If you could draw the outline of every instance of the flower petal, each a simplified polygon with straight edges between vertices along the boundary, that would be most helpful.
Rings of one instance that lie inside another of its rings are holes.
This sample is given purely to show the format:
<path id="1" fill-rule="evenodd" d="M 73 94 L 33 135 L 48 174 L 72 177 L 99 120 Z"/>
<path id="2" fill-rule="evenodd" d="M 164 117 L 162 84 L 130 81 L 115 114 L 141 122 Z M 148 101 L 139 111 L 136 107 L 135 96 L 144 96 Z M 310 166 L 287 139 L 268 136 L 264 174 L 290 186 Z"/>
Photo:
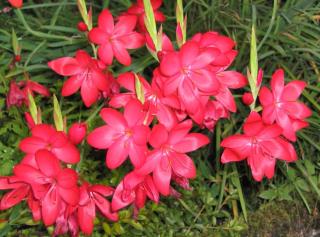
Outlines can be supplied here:
<path id="1" fill-rule="evenodd" d="M 113 17 L 109 10 L 108 9 L 104 9 L 100 14 L 98 18 L 98 24 L 99 28 L 100 28 L 106 32 L 110 34 L 112 34 L 114 29 L 114 22 Z"/>
<path id="2" fill-rule="evenodd" d="M 99 149 L 105 149 L 111 146 L 119 136 L 120 135 L 115 129 L 110 126 L 106 125 L 94 129 L 88 136 L 87 139 L 88 144 L 93 147 Z"/>
<path id="3" fill-rule="evenodd" d="M 190 157 L 184 154 L 179 153 L 175 153 L 168 159 L 170 159 L 173 172 L 177 175 L 182 177 L 189 178 L 195 178 L 196 176 L 196 169 L 194 163 Z"/>
<path id="4" fill-rule="evenodd" d="M 203 146 L 207 145 L 209 142 L 209 141 L 208 137 L 202 134 L 198 133 L 191 133 L 187 135 L 180 141 L 181 142 L 176 143 L 173 147 L 174 150 L 181 153 L 185 153 L 197 150 L 198 149 Z"/>
<path id="5" fill-rule="evenodd" d="M 36 151 L 35 157 L 37 164 L 40 170 L 43 174 L 46 174 L 46 176 L 53 177 L 57 176 L 61 169 L 60 165 L 58 160 L 53 153 L 47 150 L 43 149 Z"/>
<path id="6" fill-rule="evenodd" d="M 127 123 L 122 114 L 116 110 L 109 108 L 105 108 L 101 110 L 100 115 L 105 122 L 110 126 L 116 130 L 119 131 L 123 131 L 126 129 L 127 125 Z"/>
<path id="7" fill-rule="evenodd" d="M 125 161 L 128 156 L 129 151 L 128 150 L 128 145 L 127 143 L 128 141 L 124 139 L 126 138 L 120 138 L 110 146 L 107 152 L 106 161 L 106 166 L 110 169 L 114 169 L 118 167 Z"/>
<path id="8" fill-rule="evenodd" d="M 162 158 L 156 167 L 153 173 L 153 180 L 155 185 L 157 189 L 162 195 L 167 196 L 170 194 L 170 183 L 172 171 L 171 173 L 171 167 L 167 157 L 162 157 Z"/>

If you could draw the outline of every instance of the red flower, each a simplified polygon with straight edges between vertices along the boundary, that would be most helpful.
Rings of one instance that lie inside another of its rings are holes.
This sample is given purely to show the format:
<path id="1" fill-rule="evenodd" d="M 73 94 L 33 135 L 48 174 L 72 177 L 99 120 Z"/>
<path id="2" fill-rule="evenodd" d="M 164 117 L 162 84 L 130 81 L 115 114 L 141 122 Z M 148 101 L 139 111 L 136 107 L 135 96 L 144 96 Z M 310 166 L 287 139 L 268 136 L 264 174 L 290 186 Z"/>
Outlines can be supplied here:
<path id="1" fill-rule="evenodd" d="M 99 92 L 106 91 L 109 89 L 109 82 L 106 75 L 102 72 L 103 66 L 99 61 L 90 57 L 88 53 L 82 50 L 78 50 L 76 53 L 75 58 L 69 57 L 65 57 L 59 58 L 49 62 L 48 66 L 57 73 L 64 76 L 70 76 L 65 82 L 62 89 L 62 96 L 69 96 L 77 92 L 81 87 L 81 96 L 84 103 L 87 107 L 89 107 L 98 100 Z"/>
<path id="2" fill-rule="evenodd" d="M 82 142 L 85 136 L 87 131 L 87 127 L 86 123 L 74 123 L 69 129 L 68 135 L 71 142 L 76 145 Z"/>
<path id="3" fill-rule="evenodd" d="M 23 0 L 8 0 L 8 1 L 11 5 L 12 7 L 17 8 L 21 8 L 23 4 Z"/>
<path id="4" fill-rule="evenodd" d="M 108 149 L 106 157 L 106 164 L 109 169 L 114 169 L 120 166 L 126 159 L 128 154 L 132 163 L 135 167 L 140 167 L 143 163 L 145 159 L 145 152 L 148 150 L 146 145 L 149 133 L 149 128 L 143 124 L 145 117 L 142 105 L 138 100 L 132 100 L 125 106 L 124 115 L 114 109 L 108 108 L 101 109 L 100 115 L 107 124 L 96 129 L 89 134 L 87 138 L 88 143 L 92 146 L 99 149 Z"/>
<path id="5" fill-rule="evenodd" d="M 173 100 L 172 96 L 165 98 L 159 86 L 157 85 L 156 80 L 152 80 L 151 86 L 142 76 L 138 76 L 143 89 L 145 102 L 144 103 L 144 110 L 147 111 L 148 121 L 152 121 L 154 115 L 156 116 L 160 123 L 164 125 L 169 129 L 177 123 L 177 118 L 175 115 L 173 110 L 168 106 L 167 107 L 167 102 Z M 119 76 L 117 80 L 119 84 L 130 92 L 124 93 L 120 93 L 113 96 L 109 103 L 109 105 L 113 107 L 118 108 L 125 106 L 129 101 L 136 98 L 135 77 L 133 73 L 129 72 L 123 74 Z M 177 98 L 174 99 L 178 100 Z"/>
<path id="6" fill-rule="evenodd" d="M 58 160 L 53 153 L 47 150 L 43 149 L 36 152 L 35 157 L 38 168 L 25 164 L 19 164 L 14 167 L 14 174 L 19 178 L 32 186 L 35 197 L 41 201 L 41 208 L 42 218 L 45 225 L 51 225 L 55 222 L 58 215 L 63 201 L 71 205 L 76 205 L 79 200 L 79 190 L 77 186 L 77 181 L 78 177 L 76 172 L 74 170 L 67 168 L 62 169 Z"/>
<path id="7" fill-rule="evenodd" d="M 154 149 L 154 150 L 149 153 L 143 166 L 136 171 L 138 175 L 146 175 L 153 172 L 153 180 L 156 187 L 161 194 L 165 195 L 169 195 L 170 191 L 170 182 L 173 172 L 177 177 L 192 178 L 196 177 L 196 169 L 191 158 L 184 153 L 193 151 L 209 143 L 209 139 L 204 135 L 197 133 L 192 133 L 188 134 L 192 126 L 192 120 L 187 120 L 179 124 L 169 131 L 161 124 L 154 126 L 151 133 L 149 142 Z"/>
<path id="8" fill-rule="evenodd" d="M 159 199 L 159 194 L 155 186 L 152 178 L 150 175 L 142 176 L 138 175 L 133 171 L 126 175 L 117 187 L 113 196 L 112 203 L 112 209 L 116 211 L 124 207 L 134 203 L 135 213 L 145 205 L 146 199 L 147 197 L 154 202 L 158 203 Z"/>
<path id="9" fill-rule="evenodd" d="M 229 113 L 221 103 L 217 101 L 212 101 L 212 100 L 208 102 L 206 106 L 205 111 L 203 122 L 203 124 L 206 128 L 212 132 L 218 120 L 222 118 L 227 118 L 229 117 Z"/>
<path id="10" fill-rule="evenodd" d="M 78 210 L 78 222 L 81 229 L 84 234 L 90 235 L 92 232 L 94 224 L 94 220 L 96 215 L 96 208 L 98 208 L 103 215 L 107 218 L 113 221 L 118 221 L 118 214 L 111 212 L 110 203 L 104 198 L 113 195 L 113 189 L 107 186 L 99 185 L 90 185 L 85 182 L 80 188 L 80 198 Z"/>
<path id="11" fill-rule="evenodd" d="M 51 151 L 58 159 L 64 161 L 64 162 L 73 164 L 79 162 L 80 158 L 80 154 L 75 145 L 70 142 L 68 138 L 64 132 L 56 131 L 52 126 L 45 124 L 40 124 L 34 126 L 31 131 L 32 136 L 25 138 L 20 142 L 19 147 L 23 152 L 27 153 L 26 157 L 24 158 L 24 162 L 30 165 L 35 165 L 34 156 L 38 150 L 43 149 L 47 149 Z"/>
<path id="12" fill-rule="evenodd" d="M 109 10 L 105 9 L 100 13 L 98 20 L 98 27 L 92 29 L 89 33 L 89 37 L 90 41 L 94 43 L 99 45 L 98 52 L 99 57 L 105 64 L 111 65 L 114 57 L 122 64 L 127 66 L 131 64 L 131 58 L 127 50 L 128 49 L 135 49 L 140 47 L 144 45 L 145 41 L 144 36 L 134 31 L 133 30 L 136 24 L 137 17 L 133 16 L 124 16 L 120 18 L 118 22 L 114 25 L 114 19 Z"/>
<path id="13" fill-rule="evenodd" d="M 77 205 L 75 206 L 69 205 L 64 202 L 62 202 L 59 214 L 56 220 L 55 227 L 53 234 L 53 237 L 63 235 L 69 232 L 71 237 L 78 237 L 79 235 L 79 226 L 77 218 L 77 210 L 78 206 Z"/>
<path id="14" fill-rule="evenodd" d="M 166 96 L 177 92 L 182 105 L 189 114 L 195 114 L 198 110 L 203 108 L 200 97 L 203 95 L 211 95 L 216 93 L 219 88 L 219 83 L 214 79 L 214 75 L 209 71 L 207 66 L 211 63 L 219 53 L 217 50 L 210 48 L 205 49 L 201 51 L 197 43 L 190 41 L 182 45 L 180 52 L 169 52 L 163 56 L 160 65 L 160 71 L 163 76 L 163 91 Z"/>
<path id="15" fill-rule="evenodd" d="M 289 82 L 287 85 L 284 85 L 284 73 L 282 69 L 278 69 L 272 76 L 271 85 L 272 92 L 266 87 L 262 87 L 259 94 L 259 99 L 261 104 L 263 108 L 262 114 L 262 118 L 265 123 L 270 124 L 274 123 L 274 120 L 283 130 L 283 135 L 287 138 L 292 141 L 296 141 L 296 136 L 295 132 L 300 129 L 309 125 L 304 119 L 311 116 L 312 112 L 306 105 L 301 102 L 297 101 L 304 88 L 307 84 L 305 82 L 297 80 Z"/>
<path id="16" fill-rule="evenodd" d="M 145 23 L 144 21 L 146 16 L 144 8 L 143 0 L 137 0 L 137 3 L 133 4 L 132 5 L 127 11 L 126 13 L 132 15 L 136 15 L 138 18 L 138 27 L 141 32 L 146 32 L 146 28 Z M 151 3 L 155 18 L 156 22 L 163 22 L 165 21 L 165 17 L 163 13 L 157 10 L 159 9 L 162 4 L 162 0 L 150 0 Z"/>
<path id="17" fill-rule="evenodd" d="M 34 91 L 35 92 L 42 95 L 47 97 L 51 95 L 48 89 L 42 85 L 36 82 L 29 80 L 25 80 L 27 81 L 21 81 L 17 83 L 18 82 L 12 81 L 10 82 L 10 86 L 9 91 L 7 95 L 6 101 L 7 105 L 8 108 L 12 106 L 12 105 L 21 106 L 22 104 L 29 105 L 28 92 L 29 92 L 33 95 Z"/>
<path id="18" fill-rule="evenodd" d="M 244 134 L 238 134 L 227 137 L 222 141 L 221 146 L 226 148 L 223 153 L 221 158 L 221 162 L 224 163 L 239 161 L 246 159 L 252 171 L 253 178 L 258 181 L 261 181 L 264 176 L 270 179 L 274 176 L 274 171 L 276 159 L 280 159 L 289 162 L 295 161 L 297 158 L 295 150 L 291 143 L 280 137 L 282 130 L 277 124 L 269 125 L 264 124 L 260 116 L 257 112 L 251 112 L 244 125 Z"/>

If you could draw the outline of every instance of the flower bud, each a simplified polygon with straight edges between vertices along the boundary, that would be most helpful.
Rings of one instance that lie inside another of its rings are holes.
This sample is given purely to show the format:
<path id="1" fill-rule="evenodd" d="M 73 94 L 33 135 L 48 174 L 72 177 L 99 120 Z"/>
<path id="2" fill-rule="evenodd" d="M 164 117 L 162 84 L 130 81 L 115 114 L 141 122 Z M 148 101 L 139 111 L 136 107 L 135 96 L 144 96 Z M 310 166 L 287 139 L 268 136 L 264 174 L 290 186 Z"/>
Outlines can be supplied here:
<path id="1" fill-rule="evenodd" d="M 14 60 L 16 62 L 20 62 L 21 60 L 21 55 L 15 55 Z"/>
<path id="2" fill-rule="evenodd" d="M 88 31 L 88 29 L 87 25 L 83 22 L 82 21 L 78 23 L 77 27 L 79 31 L 84 32 Z"/>
<path id="3" fill-rule="evenodd" d="M 8 1 L 11 5 L 12 7 L 17 8 L 21 8 L 23 4 L 23 0 L 8 0 Z"/>
<path id="4" fill-rule="evenodd" d="M 27 122 L 28 127 L 30 130 L 36 125 L 35 122 L 32 117 L 30 113 L 29 112 L 25 112 L 24 114 L 26 122 Z"/>
<path id="5" fill-rule="evenodd" d="M 250 105 L 252 104 L 254 100 L 251 92 L 245 92 L 242 97 L 242 102 L 246 105 Z"/>
<path id="6" fill-rule="evenodd" d="M 85 136 L 87 131 L 87 125 L 84 123 L 75 123 L 69 128 L 69 131 L 68 135 L 71 142 L 76 145 L 80 143 L 81 143 Z"/>

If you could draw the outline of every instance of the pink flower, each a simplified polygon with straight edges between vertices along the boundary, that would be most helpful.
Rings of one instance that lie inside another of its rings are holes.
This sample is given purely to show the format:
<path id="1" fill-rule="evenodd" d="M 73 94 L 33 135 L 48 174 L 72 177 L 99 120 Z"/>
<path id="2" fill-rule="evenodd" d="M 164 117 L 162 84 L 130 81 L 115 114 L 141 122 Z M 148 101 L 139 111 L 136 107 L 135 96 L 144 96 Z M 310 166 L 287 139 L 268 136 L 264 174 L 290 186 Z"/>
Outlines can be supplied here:
<path id="1" fill-rule="evenodd" d="M 203 95 L 213 95 L 219 90 L 219 83 L 214 78 L 207 66 L 211 63 L 219 53 L 217 50 L 209 48 L 201 51 L 197 43 L 190 41 L 182 46 L 179 52 L 169 52 L 163 56 L 160 65 L 160 71 L 163 76 L 163 91 L 165 96 L 170 94 L 177 93 L 182 105 L 189 114 L 195 114 L 198 110 L 203 108 L 200 97 Z"/>
<path id="2" fill-rule="evenodd" d="M 122 64 L 126 66 L 131 65 L 131 58 L 127 50 L 128 49 L 135 49 L 140 47 L 144 45 L 145 41 L 144 36 L 134 31 L 133 31 L 137 20 L 136 16 L 124 16 L 120 18 L 118 22 L 114 25 L 114 20 L 111 14 L 107 8 L 100 13 L 98 20 L 98 27 L 93 28 L 89 33 L 89 37 L 90 41 L 94 43 L 99 45 L 98 52 L 99 57 L 102 61 L 108 65 L 111 65 L 114 57 Z"/>
<path id="3" fill-rule="evenodd" d="M 264 124 L 260 116 L 257 112 L 251 112 L 244 125 L 244 134 L 238 134 L 227 137 L 222 141 L 221 146 L 225 148 L 221 158 L 221 163 L 235 162 L 247 159 L 247 162 L 251 169 L 253 177 L 256 181 L 261 181 L 264 176 L 270 179 L 274 176 L 274 172 L 276 160 L 277 159 L 283 160 L 287 162 L 291 162 L 297 159 L 296 153 L 291 143 L 280 137 L 282 130 L 277 124 L 270 125 Z"/>
<path id="4" fill-rule="evenodd" d="M 10 82 L 10 86 L 9 91 L 7 95 L 6 102 L 8 108 L 9 108 L 14 105 L 17 106 L 21 106 L 22 104 L 29 105 L 28 92 L 30 92 L 32 96 L 34 92 L 35 92 L 42 95 L 47 97 L 51 95 L 48 89 L 42 85 L 36 82 L 29 80 L 24 81 L 16 82 L 14 80 Z"/>
<path id="5" fill-rule="evenodd" d="M 204 118 L 203 120 L 203 124 L 206 128 L 212 132 L 218 120 L 222 118 L 227 118 L 229 117 L 229 113 L 221 103 L 217 101 L 210 100 L 207 104 L 205 110 Z"/>
<path id="6" fill-rule="evenodd" d="M 78 237 L 79 235 L 79 226 L 77 218 L 77 210 L 78 206 L 76 205 L 73 206 L 68 204 L 64 202 L 61 202 L 61 206 L 58 217 L 56 218 L 55 227 L 53 234 L 53 237 L 54 237 L 66 234 L 69 232 L 71 237 Z"/>
<path id="7" fill-rule="evenodd" d="M 17 8 L 21 8 L 23 4 L 23 0 L 8 0 L 8 1 L 11 5 L 12 7 Z"/>
<path id="8" fill-rule="evenodd" d="M 100 115 L 107 124 L 96 129 L 89 134 L 87 138 L 88 143 L 92 146 L 99 149 L 108 149 L 106 157 L 106 164 L 109 169 L 114 169 L 120 166 L 126 159 L 129 155 L 132 164 L 136 167 L 140 167 L 144 162 L 147 149 L 147 141 L 149 134 L 149 128 L 143 124 L 145 117 L 142 105 L 138 100 L 132 100 L 124 107 L 124 114 L 122 114 L 116 110 L 109 108 L 105 108 L 101 110 Z"/>
<path id="9" fill-rule="evenodd" d="M 173 110 L 167 105 L 168 101 L 179 100 L 176 98 L 172 98 L 172 96 L 165 98 L 159 86 L 157 85 L 156 80 L 152 80 L 151 86 L 143 77 L 139 75 L 138 77 L 142 87 L 144 95 L 145 102 L 144 103 L 144 110 L 147 112 L 148 120 L 150 123 L 155 115 L 160 122 L 167 127 L 170 128 L 177 123 L 177 118 Z M 125 93 L 120 93 L 113 96 L 109 103 L 109 105 L 113 107 L 118 108 L 125 106 L 129 101 L 136 98 L 135 77 L 133 73 L 127 72 L 119 76 L 117 81 L 121 86 L 129 91 Z"/>
<path id="10" fill-rule="evenodd" d="M 87 131 L 87 127 L 86 123 L 74 123 L 69 129 L 68 135 L 71 142 L 76 145 L 82 142 L 85 136 Z"/>
<path id="11" fill-rule="evenodd" d="M 142 32 L 146 32 L 146 28 L 145 23 L 144 21 L 146 16 L 144 8 L 143 0 L 137 0 L 137 3 L 133 4 L 132 5 L 127 11 L 126 13 L 130 15 L 136 15 L 138 18 L 138 29 Z M 150 1 L 152 6 L 156 22 L 163 22 L 165 21 L 165 17 L 163 13 L 157 10 L 159 9 L 162 4 L 162 0 L 152 0 Z"/>
<path id="12" fill-rule="evenodd" d="M 80 89 L 81 96 L 84 103 L 87 107 L 89 107 L 98 100 L 99 92 L 105 91 L 109 89 L 109 82 L 107 76 L 103 72 L 103 66 L 98 60 L 91 58 L 89 54 L 81 49 L 76 52 L 75 58 L 69 57 L 64 57 L 53 60 L 48 63 L 48 66 L 53 70 L 60 75 L 66 76 L 70 76 L 65 82 L 62 89 L 62 96 L 69 96 L 75 93 Z"/>
<path id="13" fill-rule="evenodd" d="M 34 157 L 37 151 L 43 149 L 47 149 L 51 151 L 58 159 L 67 163 L 75 164 L 75 163 L 79 162 L 80 158 L 80 154 L 75 145 L 70 142 L 68 138 L 64 132 L 56 131 L 52 126 L 45 124 L 40 124 L 34 126 L 31 130 L 32 136 L 25 138 L 20 142 L 19 147 L 21 150 L 27 154 L 22 162 L 26 162 L 29 165 L 36 165 Z"/>
<path id="14" fill-rule="evenodd" d="M 196 177 L 196 169 L 191 158 L 184 153 L 196 150 L 209 143 L 209 139 L 204 135 L 197 133 L 188 133 L 192 127 L 192 120 L 187 120 L 177 125 L 169 131 L 162 125 L 158 124 L 154 126 L 150 135 L 149 143 L 154 149 L 148 154 L 145 162 L 141 168 L 137 169 L 137 174 L 142 175 L 146 175 L 153 172 L 153 180 L 156 187 L 161 194 L 165 195 L 169 195 L 170 191 L 170 182 L 173 172 L 176 176 L 190 179 Z"/>
<path id="15" fill-rule="evenodd" d="M 159 199 L 159 194 L 155 186 L 152 178 L 150 175 L 142 176 L 138 175 L 133 171 L 126 175 L 117 187 L 113 196 L 112 203 L 112 209 L 116 211 L 129 205 L 133 203 L 134 205 L 136 214 L 140 208 L 144 207 L 147 197 L 151 200 L 158 203 Z"/>
<path id="16" fill-rule="evenodd" d="M 36 125 L 35 122 L 29 112 L 25 112 L 24 115 L 25 115 L 25 119 L 27 123 L 27 125 L 30 130 Z"/>
<path id="17" fill-rule="evenodd" d="M 60 163 L 53 153 L 44 149 L 36 151 L 35 157 L 37 168 L 26 164 L 19 164 L 14 167 L 14 173 L 18 178 L 31 185 L 34 194 L 37 199 L 40 199 L 42 218 L 45 225 L 51 225 L 55 222 L 60 210 L 62 201 L 75 206 L 79 200 L 79 190 L 77 186 L 77 180 L 78 178 L 77 174 L 74 170 L 67 168 L 61 168 Z"/>
<path id="18" fill-rule="evenodd" d="M 110 202 L 104 198 L 113 195 L 113 189 L 107 186 L 99 185 L 89 185 L 86 181 L 80 188 L 80 198 L 78 210 L 77 215 L 78 213 L 78 222 L 81 229 L 84 234 L 90 235 L 92 232 L 94 224 L 94 220 L 96 216 L 96 208 L 98 208 L 101 213 L 107 218 L 113 221 L 118 221 L 118 214 L 111 211 Z"/>
<path id="19" fill-rule="evenodd" d="M 292 81 L 285 85 L 284 82 L 284 73 L 282 69 L 278 69 L 272 76 L 271 85 L 271 91 L 266 87 L 262 87 L 259 94 L 259 99 L 261 104 L 263 108 L 262 114 L 262 118 L 265 123 L 270 124 L 274 123 L 274 120 L 283 130 L 283 135 L 287 138 L 292 141 L 296 141 L 296 136 L 295 132 L 300 129 L 309 125 L 303 120 L 310 116 L 311 116 L 312 112 L 306 105 L 301 102 L 297 101 L 304 88 L 306 85 L 306 83 L 298 80 Z"/>

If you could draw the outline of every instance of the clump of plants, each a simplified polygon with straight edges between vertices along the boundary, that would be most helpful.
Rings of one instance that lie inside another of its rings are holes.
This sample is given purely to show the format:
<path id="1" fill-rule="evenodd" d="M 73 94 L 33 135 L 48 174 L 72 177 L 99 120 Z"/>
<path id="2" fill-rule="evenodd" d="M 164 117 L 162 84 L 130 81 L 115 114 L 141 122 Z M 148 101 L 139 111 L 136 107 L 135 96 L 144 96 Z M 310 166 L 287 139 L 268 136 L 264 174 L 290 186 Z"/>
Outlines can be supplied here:
<path id="1" fill-rule="evenodd" d="M 53 236 L 69 233 L 72 236 L 78 236 L 80 232 L 89 235 L 93 232 L 94 222 L 98 212 L 111 223 L 119 221 L 119 210 L 133 205 L 133 218 L 137 218 L 148 199 L 157 204 L 160 199 L 169 196 L 184 199 L 178 189 L 192 190 L 189 181 L 197 176 L 195 163 L 188 153 L 207 148 L 210 141 L 208 134 L 212 133 L 219 120 L 230 118 L 230 114 L 237 113 L 237 106 L 232 91 L 245 88 L 242 100 L 250 111 L 242 126 L 242 132 L 224 138 L 220 145 L 224 149 L 221 156 L 221 163 L 237 162 L 246 160 L 251 170 L 253 179 L 259 182 L 266 178 L 271 179 L 275 173 L 276 161 L 293 162 L 298 159 L 293 143 L 297 141 L 296 132 L 310 125 L 306 120 L 313 112 L 298 99 L 306 86 L 305 81 L 297 80 L 286 83 L 283 69 L 276 69 L 269 83 L 263 76 L 263 70 L 258 67 L 255 30 L 253 25 L 251 38 L 250 60 L 246 75 L 228 68 L 237 57 L 234 40 L 215 31 L 199 33 L 187 38 L 187 18 L 184 14 L 181 0 L 176 3 L 176 39 L 170 38 L 161 24 L 167 19 L 160 9 L 162 0 L 139 0 L 117 16 L 113 16 L 109 9 L 103 9 L 98 15 L 97 22 L 93 22 L 93 11 L 84 0 L 77 0 L 78 10 L 83 20 L 76 26 L 92 50 L 76 49 L 73 55 L 52 59 L 46 63 L 50 69 L 65 79 L 61 89 L 61 95 L 66 100 L 74 100 L 73 95 L 79 93 L 85 109 L 97 107 L 86 121 L 71 123 L 62 113 L 57 98 L 53 94 L 53 123 L 43 120 L 41 109 L 35 102 L 35 96 L 51 97 L 50 92 L 46 87 L 34 81 L 26 74 L 24 81 L 11 80 L 6 102 L 8 107 L 15 106 L 29 108 L 24 117 L 31 134 L 18 143 L 24 158 L 14 166 L 11 176 L 1 176 L 0 181 L 0 190 L 9 190 L 1 197 L 0 210 L 7 210 L 25 200 L 35 221 L 42 221 L 45 226 L 54 226 Z M 94 150 L 103 150 L 106 172 L 121 170 L 124 174 L 120 181 L 113 187 L 104 183 L 90 183 L 87 177 L 81 173 L 81 165 L 90 158 L 81 148 L 88 145 Z M 143 69 L 145 75 L 129 70 L 120 74 L 121 69 L 128 69 L 137 60 L 130 55 L 144 46 L 157 62 Z M 21 59 L 19 42 L 13 30 L 12 37 L 14 52 L 11 68 L 17 68 Z M 10 0 L 11 4 L 22 17 L 22 1 Z M 101 126 L 89 127 L 87 123 L 99 116 Z M 262 86 L 263 80 L 267 86 Z"/>

